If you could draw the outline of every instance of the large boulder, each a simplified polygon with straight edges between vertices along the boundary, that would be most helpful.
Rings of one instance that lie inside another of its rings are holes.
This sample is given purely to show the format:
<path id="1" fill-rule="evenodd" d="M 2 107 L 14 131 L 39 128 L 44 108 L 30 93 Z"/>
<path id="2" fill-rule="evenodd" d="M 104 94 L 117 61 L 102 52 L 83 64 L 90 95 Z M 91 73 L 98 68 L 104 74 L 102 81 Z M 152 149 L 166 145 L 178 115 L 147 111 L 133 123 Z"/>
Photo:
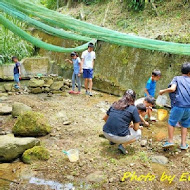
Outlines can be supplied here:
<path id="1" fill-rule="evenodd" d="M 14 102 L 12 106 L 12 116 L 14 117 L 18 117 L 20 115 L 25 113 L 29 111 L 32 111 L 32 108 L 22 103 L 16 102 Z"/>
<path id="2" fill-rule="evenodd" d="M 12 110 L 12 107 L 6 104 L 4 104 L 0 103 L 0 115 L 6 115 L 11 114 Z"/>
<path id="3" fill-rule="evenodd" d="M 50 88 L 52 91 L 56 91 L 61 89 L 62 86 L 63 88 L 63 81 L 57 81 L 53 83 L 50 87 Z"/>
<path id="4" fill-rule="evenodd" d="M 43 136 L 48 134 L 49 132 L 50 134 L 51 129 L 50 125 L 47 123 L 47 119 L 45 118 L 43 114 L 36 112 L 28 111 L 30 112 L 28 112 L 24 114 L 19 116 L 12 130 L 14 134 L 18 136 L 33 137 Z"/>
<path id="5" fill-rule="evenodd" d="M 45 148 L 41 146 L 36 146 L 30 149 L 26 150 L 22 156 L 22 158 L 23 162 L 29 164 L 35 161 L 40 160 L 44 160 L 42 161 L 48 160 L 50 156 L 49 151 Z"/>
<path id="6" fill-rule="evenodd" d="M 5 83 L 4 85 L 4 89 L 9 92 L 10 91 L 12 91 L 13 85 L 12 83 Z"/>
<path id="7" fill-rule="evenodd" d="M 44 80 L 40 79 L 37 79 L 33 78 L 29 81 L 28 86 L 33 88 L 38 87 L 42 87 L 44 84 Z"/>
<path id="8" fill-rule="evenodd" d="M 17 138 L 10 136 L 6 135 L 2 135 L 1 137 L 0 135 L 0 161 L 11 161 L 19 157 L 24 151 L 33 147 L 40 144 L 40 141 L 38 139 L 34 138 Z"/>

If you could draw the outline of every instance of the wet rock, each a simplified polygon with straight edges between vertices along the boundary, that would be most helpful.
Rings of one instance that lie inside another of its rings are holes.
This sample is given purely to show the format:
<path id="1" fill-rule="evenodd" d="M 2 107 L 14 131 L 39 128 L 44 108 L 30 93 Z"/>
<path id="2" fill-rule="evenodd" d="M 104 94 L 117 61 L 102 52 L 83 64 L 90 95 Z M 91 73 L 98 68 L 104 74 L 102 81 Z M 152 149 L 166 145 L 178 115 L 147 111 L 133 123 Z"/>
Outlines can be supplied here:
<path id="1" fill-rule="evenodd" d="M 12 110 L 12 106 L 11 108 L 10 106 L 6 104 L 1 104 L 0 102 L 0 115 L 6 115 L 11 114 Z"/>
<path id="2" fill-rule="evenodd" d="M 25 151 L 22 156 L 22 159 L 24 163 L 29 164 L 33 163 L 35 161 L 40 160 L 44 161 L 49 159 L 50 155 L 48 150 L 45 148 L 41 146 L 34 146 L 34 147 Z"/>
<path id="3" fill-rule="evenodd" d="M 168 158 L 167 158 L 164 156 L 154 156 L 151 158 L 152 162 L 162 164 L 167 164 L 168 162 Z"/>
<path id="4" fill-rule="evenodd" d="M 44 84 L 44 80 L 40 79 L 41 80 L 33 78 L 29 81 L 28 86 L 30 87 L 34 87 L 32 88 L 38 87 L 42 87 Z"/>
<path id="5" fill-rule="evenodd" d="M 53 83 L 50 87 L 51 90 L 54 91 L 60 90 L 63 85 L 63 82 L 61 81 L 57 81 Z"/>
<path id="6" fill-rule="evenodd" d="M 5 83 L 4 86 L 4 88 L 7 92 L 12 91 L 13 85 L 12 83 Z"/>
<path id="7" fill-rule="evenodd" d="M 141 146 L 141 147 L 145 147 L 147 144 L 147 140 L 141 140 L 141 144 L 140 142 Z"/>
<path id="8" fill-rule="evenodd" d="M 17 102 L 14 102 L 13 106 L 12 104 L 12 116 L 14 117 L 18 117 L 20 115 L 25 113 L 29 111 L 32 111 L 32 108 L 22 103 Z"/>
<path id="9" fill-rule="evenodd" d="M 49 134 L 51 130 L 51 128 L 44 116 L 43 114 L 36 112 L 28 111 L 30 112 L 26 112 L 26 113 L 19 116 L 12 130 L 15 135 L 29 137 L 34 137 L 43 136 Z"/>
<path id="10" fill-rule="evenodd" d="M 100 183 L 105 181 L 106 179 L 106 178 L 103 173 L 102 171 L 96 171 L 90 174 L 85 178 L 87 182 Z"/>
<path id="11" fill-rule="evenodd" d="M 0 136 L 0 161 L 11 161 L 19 157 L 24 151 L 33 147 L 40 144 L 40 141 L 38 139 L 34 138 L 19 138 L 13 137 L 6 135 L 2 135 L 4 136 Z"/>
<path id="12" fill-rule="evenodd" d="M 36 94 L 42 93 L 42 91 L 43 91 L 41 87 L 36 87 L 38 88 L 31 88 L 30 91 L 31 93 Z"/>

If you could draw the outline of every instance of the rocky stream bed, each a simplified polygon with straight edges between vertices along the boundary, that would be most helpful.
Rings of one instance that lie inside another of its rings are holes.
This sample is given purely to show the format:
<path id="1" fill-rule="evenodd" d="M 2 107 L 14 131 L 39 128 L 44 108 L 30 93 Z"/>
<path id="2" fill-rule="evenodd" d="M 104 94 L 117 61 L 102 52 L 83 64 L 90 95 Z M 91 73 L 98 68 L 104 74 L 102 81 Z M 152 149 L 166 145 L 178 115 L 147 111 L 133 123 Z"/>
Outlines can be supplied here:
<path id="1" fill-rule="evenodd" d="M 179 149 L 180 137 L 180 128 L 176 128 L 175 137 L 176 146 L 169 151 L 164 151 L 161 146 L 167 135 L 167 121 L 153 123 L 149 128 L 144 128 L 142 138 L 143 141 L 139 141 L 127 147 L 129 154 L 125 155 L 120 154 L 115 145 L 111 146 L 105 138 L 102 138 L 102 127 L 105 123 L 102 119 L 106 111 L 109 107 L 118 97 L 98 92 L 94 92 L 94 97 L 85 96 L 83 91 L 81 95 L 70 95 L 66 92 L 62 92 L 49 96 L 45 93 L 39 94 L 18 94 L 20 95 L 2 93 L 0 97 L 1 106 L 5 104 L 10 107 L 16 102 L 24 104 L 30 107 L 33 112 L 39 112 L 44 115 L 44 121 L 48 122 L 52 129 L 50 133 L 42 137 L 36 137 L 40 142 L 41 146 L 47 149 L 49 153 L 49 159 L 46 161 L 35 161 L 30 164 L 23 164 L 21 157 L 10 163 L 0 163 L 0 189 L 21 190 L 25 189 L 30 190 L 45 190 L 54 189 L 58 190 L 77 189 L 109 189 L 114 190 L 139 189 L 156 189 L 189 189 L 190 183 L 188 180 L 188 172 L 190 168 L 190 155 L 189 151 L 182 151 Z M 12 129 L 18 119 L 9 114 L 5 115 L 0 115 L 0 139 L 7 135 L 13 138 Z M 74 163 L 69 162 L 67 156 L 62 153 L 62 149 L 67 150 L 75 148 L 79 150 L 79 161 Z M 122 181 L 125 172 L 136 172 L 137 176 L 150 174 L 156 176 L 153 180 L 142 178 L 144 177 L 134 179 L 128 178 Z M 166 179 L 162 181 L 161 177 L 165 171 L 166 175 L 175 176 L 173 181 Z M 180 181 L 182 173 L 187 173 L 184 178 L 184 181 Z M 189 137 L 187 142 L 190 141 Z"/>

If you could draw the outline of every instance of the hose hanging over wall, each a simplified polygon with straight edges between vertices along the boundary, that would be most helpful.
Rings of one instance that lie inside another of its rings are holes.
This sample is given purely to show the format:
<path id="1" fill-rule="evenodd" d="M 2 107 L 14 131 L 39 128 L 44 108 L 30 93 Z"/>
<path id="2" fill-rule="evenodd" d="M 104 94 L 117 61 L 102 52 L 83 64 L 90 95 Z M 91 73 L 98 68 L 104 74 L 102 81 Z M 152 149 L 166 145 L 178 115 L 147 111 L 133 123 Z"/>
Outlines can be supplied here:
<path id="1" fill-rule="evenodd" d="M 1 14 L 0 15 L 0 24 L 4 25 L 4 26 L 17 35 L 31 43 L 36 46 L 40 48 L 42 48 L 50 51 L 61 52 L 69 53 L 70 52 L 75 51 L 79 52 L 84 50 L 87 49 L 88 45 L 88 43 L 85 44 L 77 47 L 75 48 L 66 48 L 57 46 L 50 44 L 49 44 L 38 39 L 32 36 L 21 29 L 12 23 Z M 92 43 L 94 43 L 97 41 L 93 40 L 92 39 Z"/>
<path id="2" fill-rule="evenodd" d="M 13 15 L 19 19 L 40 29 L 46 32 L 56 36 L 67 38 L 75 40 L 89 41 L 94 38 L 98 40 L 104 41 L 109 43 L 132 47 L 166 52 L 176 54 L 186 55 L 190 55 L 190 45 L 188 44 L 177 43 L 171 42 L 167 42 L 159 40 L 155 40 L 136 36 L 123 33 L 95 25 L 75 19 L 67 15 L 64 15 L 58 12 L 50 10 L 42 6 L 33 4 L 28 0 L 0 0 L 0 8 L 7 13 L 13 16 Z M 43 42 L 45 44 L 39 43 L 38 39 L 33 37 L 26 33 L 22 34 L 18 31 L 18 27 L 12 31 L 21 37 L 27 40 L 25 34 L 29 35 L 33 40 L 30 40 L 31 43 L 39 47 L 38 43 L 44 48 L 52 51 L 56 51 L 58 50 L 63 52 L 68 50 L 62 50 L 67 48 L 60 49 L 61 47 L 51 45 Z M 77 48 L 80 49 L 75 51 L 82 51 L 83 47 L 87 47 L 87 44 Z M 10 28 L 10 21 L 6 26 Z M 64 31 L 60 32 L 60 29 L 64 29 Z M 4 22 L 1 24 L 5 25 Z M 75 33 L 68 32 L 70 31 Z"/>

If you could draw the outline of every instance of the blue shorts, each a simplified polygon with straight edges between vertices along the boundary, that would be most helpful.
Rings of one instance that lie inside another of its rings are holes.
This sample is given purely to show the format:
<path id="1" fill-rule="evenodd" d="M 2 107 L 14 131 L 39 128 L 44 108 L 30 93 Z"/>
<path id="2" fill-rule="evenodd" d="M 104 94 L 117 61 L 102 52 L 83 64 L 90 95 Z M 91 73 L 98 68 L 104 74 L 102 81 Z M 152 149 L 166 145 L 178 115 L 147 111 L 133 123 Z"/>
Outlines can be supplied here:
<path id="1" fill-rule="evenodd" d="M 83 78 L 85 78 L 92 79 L 93 77 L 93 69 L 83 69 Z"/>
<path id="2" fill-rule="evenodd" d="M 19 76 L 21 75 L 17 74 L 14 74 L 14 81 L 18 83 L 19 83 Z"/>
<path id="3" fill-rule="evenodd" d="M 179 122 L 181 126 L 185 128 L 189 128 L 190 126 L 190 108 L 183 108 L 177 107 L 173 107 L 171 110 L 169 119 L 168 123 L 170 123 L 168 124 L 175 127 L 178 122 Z"/>

